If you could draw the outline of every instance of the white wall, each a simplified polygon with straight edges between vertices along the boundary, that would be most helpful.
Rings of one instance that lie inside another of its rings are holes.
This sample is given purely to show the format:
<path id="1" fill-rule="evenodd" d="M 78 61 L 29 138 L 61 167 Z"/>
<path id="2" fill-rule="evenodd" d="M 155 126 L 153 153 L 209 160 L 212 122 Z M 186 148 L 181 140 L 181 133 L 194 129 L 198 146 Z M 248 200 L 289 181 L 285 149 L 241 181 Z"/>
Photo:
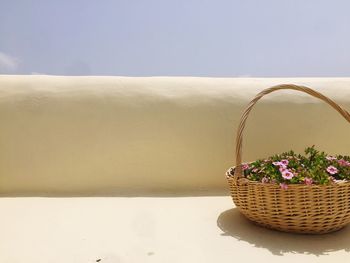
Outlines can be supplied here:
<path id="1" fill-rule="evenodd" d="M 240 115 L 248 101 L 261 90 L 276 84 L 285 83 L 303 84 L 319 90 L 350 110 L 350 78 L 269 79 L 174 78 L 78 77 L 22 76 L 0 76 L 0 192 L 4 195 L 107 195 L 204 194 L 216 192 L 227 193 L 224 171 L 234 164 L 234 137 Z M 248 121 L 243 152 L 245 160 L 251 160 L 281 151 L 292 149 L 299 151 L 315 143 L 320 149 L 335 153 L 350 154 L 350 125 L 326 104 L 294 91 L 284 92 L 271 94 L 257 105 Z"/>

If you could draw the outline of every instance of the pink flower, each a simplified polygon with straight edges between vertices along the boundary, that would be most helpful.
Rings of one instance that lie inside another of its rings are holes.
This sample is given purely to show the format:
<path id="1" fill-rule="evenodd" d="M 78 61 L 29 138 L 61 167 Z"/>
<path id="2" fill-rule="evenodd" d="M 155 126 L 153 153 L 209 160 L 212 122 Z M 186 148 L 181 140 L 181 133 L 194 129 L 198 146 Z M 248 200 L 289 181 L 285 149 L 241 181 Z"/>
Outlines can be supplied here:
<path id="1" fill-rule="evenodd" d="M 290 163 L 289 162 L 287 159 L 283 159 L 283 161 L 282 159 L 280 163 L 285 166 L 286 166 Z"/>
<path id="2" fill-rule="evenodd" d="M 268 183 L 269 181 L 270 180 L 266 177 L 263 177 L 261 181 L 263 183 Z"/>
<path id="3" fill-rule="evenodd" d="M 338 164 L 341 166 L 350 166 L 350 162 L 346 161 L 343 159 L 339 160 L 338 159 Z"/>
<path id="4" fill-rule="evenodd" d="M 305 178 L 304 181 L 305 184 L 308 185 L 312 185 L 313 181 L 313 179 L 311 178 Z"/>
<path id="5" fill-rule="evenodd" d="M 272 164 L 275 166 L 280 166 L 281 164 L 281 162 L 273 162 Z"/>
<path id="6" fill-rule="evenodd" d="M 249 169 L 249 165 L 247 163 L 243 163 L 241 167 L 242 167 L 242 171 L 244 171 L 248 169 Z"/>
<path id="7" fill-rule="evenodd" d="M 282 173 L 282 177 L 285 179 L 289 180 L 293 178 L 294 176 L 294 174 L 288 170 L 286 170 Z"/>
<path id="8" fill-rule="evenodd" d="M 281 171 L 287 169 L 287 166 L 286 165 L 282 163 L 282 161 L 280 162 L 273 162 L 274 167 L 275 166 L 278 166 L 280 171 L 283 172 Z M 288 163 L 288 160 L 283 160 L 283 161 L 287 161 Z"/>
<path id="9" fill-rule="evenodd" d="M 279 168 L 279 170 L 282 174 L 283 173 L 288 170 L 287 169 L 285 166 L 284 166 L 283 166 Z"/>
<path id="10" fill-rule="evenodd" d="M 280 183 L 280 185 L 281 189 L 286 190 L 288 189 L 288 185 L 285 183 Z"/>
<path id="11" fill-rule="evenodd" d="M 338 158 L 331 156 L 327 156 L 326 159 L 330 161 L 336 160 Z"/>
<path id="12" fill-rule="evenodd" d="M 255 168 L 251 171 L 254 173 L 258 172 L 258 170 L 259 169 Z"/>
<path id="13" fill-rule="evenodd" d="M 338 169 L 337 168 L 333 166 L 329 166 L 327 169 L 327 171 L 328 173 L 333 175 L 338 173 Z"/>

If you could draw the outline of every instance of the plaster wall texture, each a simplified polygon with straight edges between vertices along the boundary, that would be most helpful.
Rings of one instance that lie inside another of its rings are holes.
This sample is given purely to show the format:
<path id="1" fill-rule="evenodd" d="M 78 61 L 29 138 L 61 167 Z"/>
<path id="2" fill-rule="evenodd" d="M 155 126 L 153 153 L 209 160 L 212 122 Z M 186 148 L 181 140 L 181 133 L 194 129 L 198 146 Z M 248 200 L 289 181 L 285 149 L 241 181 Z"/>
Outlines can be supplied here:
<path id="1" fill-rule="evenodd" d="M 289 83 L 305 85 L 321 92 L 350 110 L 350 78 L 205 78 L 183 77 L 74 77 L 52 76 L 11 76 L 1 75 L 0 82 L 0 192 L 8 196 L 28 195 L 33 196 L 42 195 L 69 196 L 110 195 L 205 194 L 228 194 L 228 189 L 224 176 L 225 170 L 234 165 L 234 139 L 240 116 L 247 103 L 260 91 L 276 84 Z M 335 111 L 323 102 L 296 91 L 281 91 L 264 97 L 252 112 L 248 120 L 244 139 L 243 158 L 247 161 L 290 149 L 300 152 L 307 146 L 315 145 L 320 149 L 331 153 L 350 154 L 350 125 Z"/>

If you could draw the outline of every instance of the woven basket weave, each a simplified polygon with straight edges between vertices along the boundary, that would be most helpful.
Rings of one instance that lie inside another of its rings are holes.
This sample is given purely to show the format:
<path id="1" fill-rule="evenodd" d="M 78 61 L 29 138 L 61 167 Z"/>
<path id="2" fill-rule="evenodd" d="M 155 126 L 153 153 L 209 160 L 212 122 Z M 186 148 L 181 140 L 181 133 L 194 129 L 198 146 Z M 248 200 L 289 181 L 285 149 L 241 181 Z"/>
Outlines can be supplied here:
<path id="1" fill-rule="evenodd" d="M 334 183 L 327 185 L 313 185 L 289 184 L 287 190 L 283 190 L 276 184 L 262 183 L 248 180 L 242 176 L 242 140 L 245 123 L 251 110 L 256 103 L 265 95 L 275 91 L 289 89 L 304 92 L 322 100 L 330 105 L 344 117 L 350 123 L 350 114 L 335 102 L 323 95 L 307 87 L 287 84 L 282 84 L 262 91 L 249 103 L 241 118 L 236 139 L 236 167 L 230 168 L 226 174 L 233 200 L 235 204 L 242 214 L 255 223 L 265 227 L 287 232 L 318 234 L 326 233 L 338 230 L 350 222 L 350 182 L 338 183 Z"/>

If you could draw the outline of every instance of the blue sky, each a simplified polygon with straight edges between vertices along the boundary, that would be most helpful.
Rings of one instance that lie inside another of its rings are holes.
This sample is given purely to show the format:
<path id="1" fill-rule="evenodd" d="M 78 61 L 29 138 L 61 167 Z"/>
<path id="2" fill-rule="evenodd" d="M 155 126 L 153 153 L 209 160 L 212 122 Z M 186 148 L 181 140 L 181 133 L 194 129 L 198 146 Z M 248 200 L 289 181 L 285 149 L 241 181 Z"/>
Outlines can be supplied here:
<path id="1" fill-rule="evenodd" d="M 240 0 L 126 0 L 102 1 L 76 0 L 0 0 L 0 74 L 37 74 L 72 75 L 170 76 L 257 77 L 350 76 L 350 1 L 328 0 Z"/>

